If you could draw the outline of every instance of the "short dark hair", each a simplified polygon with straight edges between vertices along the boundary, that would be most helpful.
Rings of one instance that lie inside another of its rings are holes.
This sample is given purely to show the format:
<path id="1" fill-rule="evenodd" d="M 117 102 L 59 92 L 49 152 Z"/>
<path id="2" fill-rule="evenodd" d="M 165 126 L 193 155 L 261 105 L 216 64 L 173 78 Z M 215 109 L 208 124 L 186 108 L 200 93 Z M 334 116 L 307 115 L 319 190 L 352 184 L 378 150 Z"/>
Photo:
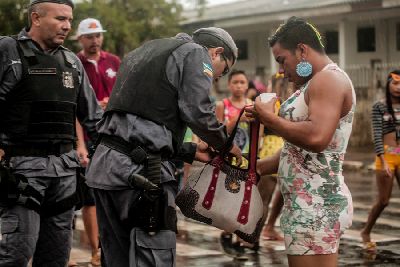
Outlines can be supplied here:
<path id="1" fill-rule="evenodd" d="M 231 81 L 231 80 L 233 76 L 241 74 L 245 76 L 248 81 L 248 78 L 245 72 L 246 71 L 234 69 L 231 71 L 230 72 L 228 76 L 228 82 Z"/>
<path id="2" fill-rule="evenodd" d="M 73 0 L 30 0 L 30 4 L 28 5 L 32 6 L 36 4 L 46 2 L 50 2 L 60 4 L 64 4 L 68 5 L 73 9 L 74 9 L 74 5 Z"/>
<path id="3" fill-rule="evenodd" d="M 318 30 L 313 25 L 301 18 L 293 16 L 287 20 L 287 22 L 283 24 L 276 30 L 275 34 L 268 38 L 270 47 L 273 47 L 277 42 L 284 48 L 289 50 L 293 52 L 298 47 L 296 46 L 300 43 L 308 45 L 315 50 L 321 54 L 325 54 L 325 51 L 321 36 Z"/>
<path id="4" fill-rule="evenodd" d="M 46 15 L 46 10 L 40 5 L 35 5 L 37 4 L 28 6 L 28 27 L 29 29 L 32 25 L 31 14 L 34 12 L 38 13 L 41 17 L 42 17 Z"/>
<path id="5" fill-rule="evenodd" d="M 392 118 L 395 118 L 395 116 L 392 102 L 390 90 L 390 83 L 392 80 L 392 73 L 398 75 L 400 75 L 400 71 L 399 69 L 395 69 L 388 74 L 387 78 L 385 91 L 386 99 L 386 104 L 389 112 L 392 116 Z"/>

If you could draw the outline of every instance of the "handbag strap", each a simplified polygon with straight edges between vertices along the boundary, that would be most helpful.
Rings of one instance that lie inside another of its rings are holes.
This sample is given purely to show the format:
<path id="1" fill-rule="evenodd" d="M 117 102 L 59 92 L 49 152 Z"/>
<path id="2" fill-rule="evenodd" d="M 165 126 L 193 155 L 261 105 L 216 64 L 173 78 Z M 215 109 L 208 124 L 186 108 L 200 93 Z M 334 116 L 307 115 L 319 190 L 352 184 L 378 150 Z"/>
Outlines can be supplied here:
<path id="1" fill-rule="evenodd" d="M 244 112 L 244 109 L 245 108 L 241 109 L 240 113 L 233 129 L 226 142 L 224 146 L 224 149 L 220 152 L 222 158 L 229 152 L 233 144 L 234 138 L 236 134 L 238 126 L 239 125 L 240 119 Z"/>
<path id="2" fill-rule="evenodd" d="M 257 156 L 259 139 L 259 134 L 260 124 L 259 120 L 255 120 L 255 121 L 250 122 L 250 138 L 249 157 L 249 173 L 256 173 Z"/>
<path id="3" fill-rule="evenodd" d="M 258 147 L 258 138 L 259 136 L 260 122 L 257 120 L 250 122 L 250 136 L 249 157 L 249 172 L 252 173 L 256 173 L 256 166 Z M 245 110 L 245 108 L 241 109 L 241 110 L 237 120 L 234 128 L 226 143 L 225 148 L 222 152 L 221 155 L 222 157 L 230 151 L 226 151 L 231 148 L 233 144 L 234 138 L 236 134 L 239 125 L 240 119 L 243 114 Z"/>

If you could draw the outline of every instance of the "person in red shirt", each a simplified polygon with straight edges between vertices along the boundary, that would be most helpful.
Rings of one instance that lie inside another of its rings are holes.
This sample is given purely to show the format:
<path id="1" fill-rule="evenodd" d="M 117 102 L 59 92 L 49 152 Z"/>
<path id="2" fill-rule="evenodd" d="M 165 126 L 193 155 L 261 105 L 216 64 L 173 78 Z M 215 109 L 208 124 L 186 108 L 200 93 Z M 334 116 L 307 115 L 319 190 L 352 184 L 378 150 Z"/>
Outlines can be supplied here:
<path id="1" fill-rule="evenodd" d="M 88 18 L 81 21 L 79 25 L 77 34 L 79 43 L 82 47 L 82 49 L 77 55 L 82 62 L 88 76 L 91 84 L 101 105 L 104 109 L 108 101 L 111 91 L 116 79 L 116 75 L 121 62 L 117 56 L 102 50 L 103 36 L 103 32 L 106 32 L 98 20 L 92 18 Z"/>
<path id="2" fill-rule="evenodd" d="M 102 50 L 103 38 L 104 29 L 98 20 L 93 18 L 88 18 L 81 21 L 78 27 L 77 36 L 82 49 L 77 55 L 82 62 L 91 84 L 93 88 L 100 106 L 105 109 L 114 84 L 116 79 L 116 75 L 121 62 L 118 56 Z M 99 235 L 93 191 L 89 188 L 84 200 L 82 210 L 82 217 L 84 225 L 92 250 L 91 264 L 94 266 L 101 266 L 99 247 Z M 86 167 L 89 161 L 87 148 L 96 140 L 89 140 L 84 134 L 81 126 L 77 123 L 76 129 L 78 138 L 77 145 L 77 151 L 80 161 L 82 167 Z M 70 261 L 68 266 L 77 266 L 74 262 Z"/>

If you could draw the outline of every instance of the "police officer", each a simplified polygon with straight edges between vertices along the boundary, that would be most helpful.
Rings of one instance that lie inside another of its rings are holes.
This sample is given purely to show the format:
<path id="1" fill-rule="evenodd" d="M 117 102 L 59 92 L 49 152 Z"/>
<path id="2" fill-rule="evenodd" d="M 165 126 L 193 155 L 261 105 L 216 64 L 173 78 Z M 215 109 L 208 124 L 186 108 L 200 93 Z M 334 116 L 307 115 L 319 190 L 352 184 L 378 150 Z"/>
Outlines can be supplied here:
<path id="1" fill-rule="evenodd" d="M 92 138 L 96 138 L 95 123 L 101 118 L 102 112 L 82 66 L 76 55 L 62 46 L 64 41 L 71 29 L 72 13 L 74 5 L 71 0 L 31 0 L 28 8 L 29 26 L 13 37 L 0 37 L 0 153 L 2 157 L 0 215 L 1 230 L 0 247 L 0 266 L 27 266 L 29 260 L 33 257 L 32 266 L 66 266 L 71 248 L 72 234 L 72 220 L 74 211 L 76 183 L 76 169 L 80 164 L 74 149 L 75 135 L 75 117 L 79 120 Z"/>
<path id="2" fill-rule="evenodd" d="M 190 163 L 195 159 L 205 161 L 209 160 L 210 156 L 207 152 L 207 145 L 218 151 L 231 151 L 236 157 L 241 159 L 240 149 L 236 146 L 224 147 L 227 136 L 225 127 L 217 121 L 209 95 L 213 80 L 227 74 L 237 59 L 237 48 L 231 36 L 224 29 L 212 27 L 199 29 L 191 36 L 180 33 L 179 37 L 153 40 L 130 52 L 122 62 L 105 114 L 98 125 L 101 140 L 89 165 L 87 176 L 88 185 L 94 187 L 101 242 L 107 266 L 174 266 L 176 242 L 176 225 L 175 198 L 177 191 L 177 183 L 174 178 L 174 167 L 169 160 L 178 158 Z M 198 145 L 191 143 L 182 143 L 187 125 L 204 141 Z M 156 197 L 157 188 L 161 189 L 160 195 Z"/>

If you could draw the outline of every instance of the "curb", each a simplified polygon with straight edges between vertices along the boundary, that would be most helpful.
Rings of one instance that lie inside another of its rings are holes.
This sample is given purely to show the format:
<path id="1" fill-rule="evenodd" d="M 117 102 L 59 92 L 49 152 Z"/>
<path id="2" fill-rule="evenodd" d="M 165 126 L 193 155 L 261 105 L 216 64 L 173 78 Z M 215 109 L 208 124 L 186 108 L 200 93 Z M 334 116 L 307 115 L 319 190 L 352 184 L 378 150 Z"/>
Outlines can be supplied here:
<path id="1" fill-rule="evenodd" d="M 345 160 L 343 164 L 343 170 L 348 170 L 352 171 L 357 170 L 361 170 L 374 171 L 375 169 L 375 163 L 373 162 L 368 161 L 368 162 L 352 160 Z"/>
<path id="2" fill-rule="evenodd" d="M 346 170 L 359 170 L 363 168 L 364 168 L 364 163 L 361 161 L 354 161 L 348 160 L 343 162 L 343 169 Z"/>

